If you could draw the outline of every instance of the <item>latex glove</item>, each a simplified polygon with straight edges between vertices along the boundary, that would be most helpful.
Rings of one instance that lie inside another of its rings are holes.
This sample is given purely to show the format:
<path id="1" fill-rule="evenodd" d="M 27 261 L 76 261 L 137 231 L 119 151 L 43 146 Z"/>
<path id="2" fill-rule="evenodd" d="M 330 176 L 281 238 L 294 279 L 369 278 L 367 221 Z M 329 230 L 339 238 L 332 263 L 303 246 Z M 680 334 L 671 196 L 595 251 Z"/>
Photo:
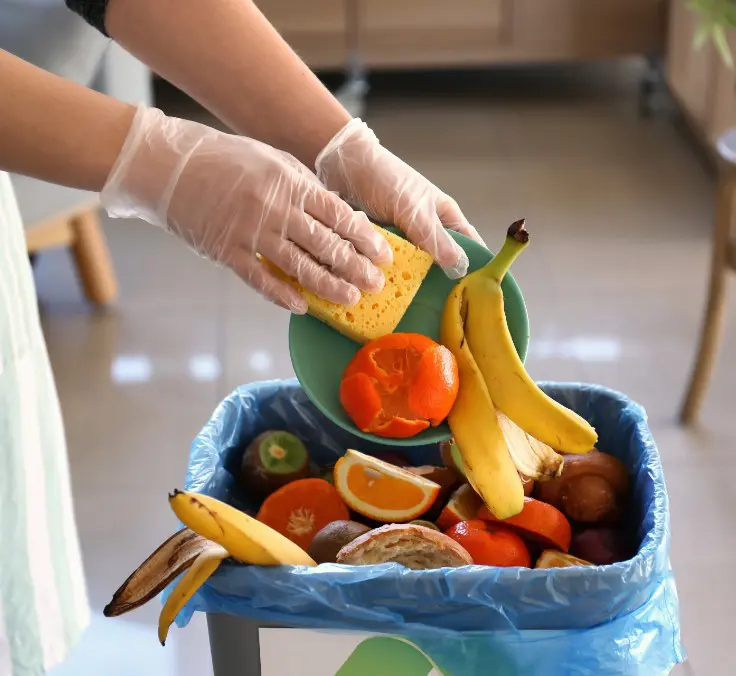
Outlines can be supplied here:
<path id="1" fill-rule="evenodd" d="M 402 230 L 412 242 L 432 255 L 449 277 L 457 279 L 465 275 L 468 268 L 467 255 L 445 230 L 454 230 L 484 244 L 474 227 L 466 219 L 455 201 L 445 194 L 418 172 L 383 147 L 373 132 L 364 122 L 357 118 L 352 120 L 328 143 L 316 160 L 317 176 L 328 189 L 336 191 L 349 202 L 380 222 L 394 224 Z"/>
<path id="2" fill-rule="evenodd" d="M 265 297 L 300 315 L 308 310 L 304 297 L 276 277 L 258 257 L 259 253 L 322 298 L 350 306 L 360 299 L 360 290 L 374 291 L 384 287 L 383 273 L 375 265 L 392 261 L 391 245 L 370 225 L 367 217 L 324 188 L 313 173 L 289 155 L 249 138 L 226 134 L 197 123 L 165 116 L 160 110 L 139 106 L 127 139 L 101 193 L 101 203 L 112 217 L 137 217 L 172 232 L 202 256 L 231 269 Z"/>

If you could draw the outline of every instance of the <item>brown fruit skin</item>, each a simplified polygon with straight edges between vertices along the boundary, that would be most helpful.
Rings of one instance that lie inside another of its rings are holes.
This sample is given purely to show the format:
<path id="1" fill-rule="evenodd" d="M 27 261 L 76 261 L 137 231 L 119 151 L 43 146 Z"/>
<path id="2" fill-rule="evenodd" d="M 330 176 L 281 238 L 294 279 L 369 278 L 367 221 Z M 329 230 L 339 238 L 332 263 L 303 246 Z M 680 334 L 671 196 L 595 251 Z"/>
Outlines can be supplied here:
<path id="1" fill-rule="evenodd" d="M 372 529 L 354 521 L 335 521 L 322 528 L 314 537 L 308 553 L 318 564 L 325 563 L 335 563 L 338 553 L 343 547 Z"/>
<path id="2" fill-rule="evenodd" d="M 462 476 L 455 470 L 451 468 L 428 465 L 414 467 L 406 467 L 407 470 L 417 475 L 439 484 L 440 486 L 445 487 L 454 488 L 460 485 L 464 480 Z"/>
<path id="3" fill-rule="evenodd" d="M 440 490 L 436 499 L 432 505 L 422 517 L 428 521 L 435 521 L 438 517 L 448 500 L 451 493 L 464 482 L 464 478 L 454 469 L 447 467 L 428 466 L 408 467 L 406 469 L 411 472 L 436 483 L 440 485 Z"/>
<path id="4" fill-rule="evenodd" d="M 574 534 L 570 551 L 574 555 L 596 565 L 607 565 L 628 560 L 634 554 L 627 538 L 621 531 L 606 527 L 593 527 L 584 529 Z"/>
<path id="5" fill-rule="evenodd" d="M 625 466 L 616 458 L 596 450 L 584 455 L 566 455 L 562 475 L 548 482 L 537 482 L 534 492 L 535 497 L 558 508 L 571 520 L 588 524 L 618 522 L 625 511 L 628 499 L 630 480 Z"/>
<path id="6" fill-rule="evenodd" d="M 389 452 L 380 453 L 373 455 L 378 459 L 388 463 L 396 466 L 405 468 L 409 466 L 410 462 L 407 458 L 400 454 L 395 452 L 387 451 Z"/>
<path id="7" fill-rule="evenodd" d="M 583 523 L 598 523 L 608 520 L 617 512 L 617 497 L 609 481 L 599 475 L 587 475 L 585 477 L 572 478 L 567 485 L 567 490 L 562 493 L 561 498 L 564 511 L 570 519 Z"/>
<path id="8" fill-rule="evenodd" d="M 523 486 L 524 493 L 525 497 L 531 497 L 534 491 L 535 487 L 535 481 L 528 477 L 519 473 Z"/>
<path id="9" fill-rule="evenodd" d="M 244 452 L 238 478 L 240 487 L 250 498 L 261 500 L 265 498 L 276 490 L 293 481 L 299 479 L 311 477 L 312 467 L 309 460 L 296 472 L 281 475 L 262 472 L 259 457 L 259 444 L 275 431 L 271 430 L 258 435 L 249 445 Z"/>

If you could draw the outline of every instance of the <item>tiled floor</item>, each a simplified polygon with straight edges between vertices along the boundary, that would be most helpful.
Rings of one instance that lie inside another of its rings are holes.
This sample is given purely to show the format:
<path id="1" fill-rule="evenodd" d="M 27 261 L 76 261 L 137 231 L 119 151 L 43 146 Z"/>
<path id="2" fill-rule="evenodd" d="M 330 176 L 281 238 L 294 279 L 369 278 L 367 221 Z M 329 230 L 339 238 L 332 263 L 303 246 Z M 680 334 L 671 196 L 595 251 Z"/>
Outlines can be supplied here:
<path id="1" fill-rule="evenodd" d="M 451 98 L 445 77 L 407 87 L 407 82 L 386 83 L 370 101 L 367 117 L 385 143 L 455 196 L 493 248 L 508 222 L 525 215 L 535 242 L 514 269 L 529 306 L 532 330 L 529 370 L 538 379 L 594 381 L 622 390 L 646 405 L 662 450 L 672 500 L 674 561 L 681 596 L 685 644 L 695 673 L 714 676 L 736 673 L 736 655 L 730 647 L 736 596 L 731 580 L 736 541 L 731 517 L 736 511 L 736 494 L 729 473 L 736 470 L 733 385 L 736 368 L 736 295 L 731 295 L 725 342 L 699 430 L 685 433 L 673 422 L 690 366 L 704 298 L 714 185 L 693 147 L 666 117 L 640 120 L 635 107 L 636 73 L 628 68 L 595 68 L 582 71 L 498 74 L 461 78 L 467 92 Z M 66 418 L 78 514 L 92 601 L 98 613 L 120 582 L 176 525 L 166 503 L 166 492 L 183 482 L 190 441 L 221 397 L 246 381 L 290 376 L 286 314 L 260 300 L 230 275 L 198 259 L 172 239 L 142 223 L 108 222 L 106 226 L 123 291 L 118 307 L 105 314 L 93 314 L 82 301 L 64 253 L 43 255 L 36 270 L 45 328 Z M 174 630 L 169 646 L 160 649 L 155 640 L 156 603 L 119 621 L 98 619 L 72 660 L 58 675 L 206 676 L 211 670 L 204 622 L 198 621 L 184 631 Z M 167 96 L 167 109 L 182 115 L 200 113 L 180 99 Z"/>

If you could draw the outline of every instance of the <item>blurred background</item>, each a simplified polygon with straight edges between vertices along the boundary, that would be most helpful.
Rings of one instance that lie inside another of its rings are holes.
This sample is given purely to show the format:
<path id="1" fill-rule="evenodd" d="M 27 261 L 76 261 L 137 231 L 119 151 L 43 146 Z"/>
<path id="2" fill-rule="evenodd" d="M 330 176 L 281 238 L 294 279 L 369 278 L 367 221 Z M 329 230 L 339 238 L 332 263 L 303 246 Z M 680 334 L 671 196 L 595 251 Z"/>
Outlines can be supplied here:
<path id="1" fill-rule="evenodd" d="M 731 517 L 736 511 L 736 492 L 729 473 L 736 469 L 733 384 L 736 371 L 736 295 L 719 296 L 725 288 L 730 204 L 724 203 L 718 240 L 713 225 L 721 176 L 724 186 L 731 176 L 717 159 L 717 138 L 736 123 L 734 74 L 714 47 L 692 48 L 698 19 L 683 0 L 336 0 L 263 0 L 257 3 L 295 49 L 356 114 L 365 117 L 384 144 L 454 197 L 494 250 L 511 220 L 526 217 L 534 244 L 513 269 L 528 304 L 531 326 L 529 372 L 538 380 L 591 381 L 621 390 L 646 406 L 663 458 L 672 507 L 672 556 L 681 597 L 684 640 L 693 673 L 711 675 L 736 673 L 736 658 L 729 645 L 736 588 L 728 583 L 736 542 Z M 119 620 L 102 620 L 100 612 L 120 583 L 178 525 L 166 502 L 167 492 L 183 483 L 190 443 L 220 399 L 244 382 L 292 376 L 287 346 L 288 314 L 260 299 L 230 274 L 199 259 L 176 240 L 142 222 L 110 221 L 97 208 L 95 196 L 14 177 L 33 261 L 43 322 L 66 422 L 78 517 L 95 620 L 79 650 L 58 675 L 208 676 L 211 670 L 205 621 L 197 617 L 186 630 L 173 630 L 165 650 L 155 641 L 157 602 Z M 45 68 L 124 99 L 155 104 L 169 113 L 219 126 L 206 112 L 68 12 L 61 0 L 28 3 L 0 0 L 0 46 Z M 712 378 L 703 369 L 695 390 L 705 395 L 699 417 L 694 415 L 699 399 L 691 399 L 692 424 L 682 424 L 681 413 L 705 325 L 707 357 L 714 356 Z"/>

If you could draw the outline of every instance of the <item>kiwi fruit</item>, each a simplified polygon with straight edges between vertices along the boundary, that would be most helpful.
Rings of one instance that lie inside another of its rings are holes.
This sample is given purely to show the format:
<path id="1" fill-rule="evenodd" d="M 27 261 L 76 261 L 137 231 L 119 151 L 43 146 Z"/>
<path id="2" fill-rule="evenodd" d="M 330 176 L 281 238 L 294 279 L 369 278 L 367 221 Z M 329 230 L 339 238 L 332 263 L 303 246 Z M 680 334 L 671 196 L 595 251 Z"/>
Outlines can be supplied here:
<path id="1" fill-rule="evenodd" d="M 465 473 L 464 463 L 458 445 L 451 439 L 450 441 L 444 442 L 440 445 L 440 450 L 443 463 L 447 468 L 453 469 L 464 477 Z"/>
<path id="2" fill-rule="evenodd" d="M 372 529 L 354 521 L 341 520 L 332 522 L 323 527 L 314 537 L 307 553 L 319 564 L 324 563 L 335 563 L 339 551 L 346 545 Z"/>
<path id="3" fill-rule="evenodd" d="M 288 432 L 271 430 L 258 435 L 248 446 L 243 456 L 239 478 L 241 487 L 251 498 L 262 499 L 283 486 L 298 479 L 307 478 L 311 473 L 310 458 L 306 448 L 299 438 Z"/>
<path id="4" fill-rule="evenodd" d="M 333 485 L 334 485 L 334 464 L 329 466 L 319 469 L 316 475 L 317 477 L 322 479 Z"/>

